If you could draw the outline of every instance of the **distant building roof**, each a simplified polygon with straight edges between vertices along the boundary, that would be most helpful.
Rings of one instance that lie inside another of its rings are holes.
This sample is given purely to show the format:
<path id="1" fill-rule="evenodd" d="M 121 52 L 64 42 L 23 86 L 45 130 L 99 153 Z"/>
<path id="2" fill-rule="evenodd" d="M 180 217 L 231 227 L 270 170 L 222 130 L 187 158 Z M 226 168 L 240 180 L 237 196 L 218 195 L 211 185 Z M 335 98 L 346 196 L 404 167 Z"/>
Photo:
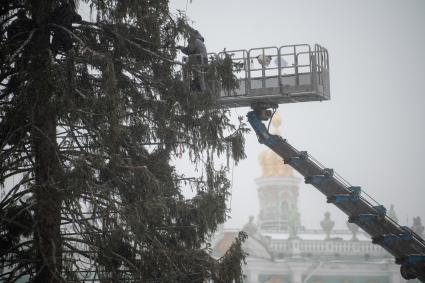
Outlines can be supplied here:
<path id="1" fill-rule="evenodd" d="M 249 257 L 259 258 L 260 259 L 271 260 L 272 258 L 271 254 L 268 250 L 265 244 L 254 236 L 250 235 L 243 244 L 243 250 L 247 253 Z M 213 255 L 217 257 L 221 257 L 229 248 L 232 244 L 234 240 L 237 235 L 237 232 L 228 232 L 224 231 L 215 242 L 213 251 Z"/>

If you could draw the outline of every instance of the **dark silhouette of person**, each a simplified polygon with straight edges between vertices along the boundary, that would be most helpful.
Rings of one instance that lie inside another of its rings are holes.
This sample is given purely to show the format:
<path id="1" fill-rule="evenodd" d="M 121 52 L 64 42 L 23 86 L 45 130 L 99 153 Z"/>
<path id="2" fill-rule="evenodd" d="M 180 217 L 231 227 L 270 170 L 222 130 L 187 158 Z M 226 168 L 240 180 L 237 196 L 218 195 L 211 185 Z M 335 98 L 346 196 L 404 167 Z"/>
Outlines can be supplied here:
<path id="1" fill-rule="evenodd" d="M 56 52 L 62 51 L 66 52 L 72 49 L 72 35 L 68 32 L 72 32 L 72 23 L 78 23 L 82 21 L 81 17 L 76 11 L 76 6 L 67 2 L 63 2 L 58 6 L 57 6 L 53 12 L 52 21 L 55 24 L 62 27 L 52 27 L 53 32 L 52 49 L 53 53 L 58 53 Z"/>
<path id="2" fill-rule="evenodd" d="M 188 44 L 186 47 L 182 46 L 177 46 L 176 48 L 181 50 L 185 54 L 189 56 L 189 60 L 195 67 L 192 73 L 193 77 L 193 80 L 191 84 L 191 89 L 201 91 L 205 91 L 206 89 L 205 79 L 203 74 L 205 67 L 208 63 L 208 58 L 207 51 L 206 47 L 204 43 L 204 39 L 201 35 L 197 30 L 193 30 L 190 35 L 188 40 Z"/>

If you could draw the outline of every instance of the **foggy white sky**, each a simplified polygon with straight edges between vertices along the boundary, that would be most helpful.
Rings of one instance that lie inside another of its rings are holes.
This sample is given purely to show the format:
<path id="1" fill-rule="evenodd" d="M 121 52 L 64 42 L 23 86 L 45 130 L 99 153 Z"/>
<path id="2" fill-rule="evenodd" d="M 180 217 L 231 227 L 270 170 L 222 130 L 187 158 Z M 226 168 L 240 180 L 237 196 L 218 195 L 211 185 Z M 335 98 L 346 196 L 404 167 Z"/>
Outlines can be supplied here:
<path id="1" fill-rule="evenodd" d="M 297 150 L 306 150 L 327 167 L 333 168 L 351 184 L 360 186 L 386 207 L 394 204 L 401 224 L 411 223 L 412 216 L 420 216 L 425 223 L 425 162 L 425 89 L 425 0 L 419 0 L 309 0 L 257 0 L 194 0 L 188 4 L 187 14 L 205 38 L 208 51 L 217 52 L 224 48 L 228 50 L 302 43 L 318 43 L 329 49 L 331 86 L 331 101 L 319 103 L 305 103 L 280 106 L 279 111 L 283 119 L 282 134 Z M 258 216 L 258 201 L 254 179 L 261 174 L 257 157 L 266 147 L 259 144 L 253 132 L 246 137 L 248 158 L 235 167 L 233 176 L 232 217 L 225 226 L 239 228 L 248 220 L 249 215 Z M 346 216 L 331 205 L 326 203 L 326 198 L 312 187 L 301 183 L 299 204 L 302 224 L 308 228 L 320 228 L 319 222 L 327 210 L 331 212 L 337 228 L 345 228 Z M 185 10 L 187 0 L 170 0 L 172 9 Z M 237 109 L 238 115 L 245 115 L 248 109 Z"/>

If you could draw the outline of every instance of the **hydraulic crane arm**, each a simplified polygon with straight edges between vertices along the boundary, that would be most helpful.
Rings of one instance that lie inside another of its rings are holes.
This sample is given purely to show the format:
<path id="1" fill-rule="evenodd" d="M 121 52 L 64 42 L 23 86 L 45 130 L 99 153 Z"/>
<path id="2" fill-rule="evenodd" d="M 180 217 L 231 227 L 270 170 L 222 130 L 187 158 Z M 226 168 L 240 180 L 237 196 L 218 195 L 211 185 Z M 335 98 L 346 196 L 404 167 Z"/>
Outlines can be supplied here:
<path id="1" fill-rule="evenodd" d="M 260 142 L 267 146 L 282 158 L 285 164 L 288 164 L 305 177 L 305 183 L 311 184 L 327 197 L 327 202 L 335 205 L 349 216 L 349 222 L 356 224 L 369 234 L 372 238 L 372 242 L 381 246 L 396 258 L 396 263 L 401 265 L 401 275 L 406 279 L 413 279 L 418 278 L 421 282 L 425 282 L 425 241 L 408 227 L 404 227 L 399 225 L 386 215 L 386 210 L 384 206 L 377 204 L 373 204 L 362 195 L 360 187 L 352 186 L 334 173 L 333 169 L 325 168 L 322 166 L 304 151 L 298 151 L 280 136 L 270 134 L 262 121 L 271 118 L 270 110 L 266 110 L 266 107 L 254 107 L 254 110 L 248 113 L 248 120 L 255 131 Z"/>

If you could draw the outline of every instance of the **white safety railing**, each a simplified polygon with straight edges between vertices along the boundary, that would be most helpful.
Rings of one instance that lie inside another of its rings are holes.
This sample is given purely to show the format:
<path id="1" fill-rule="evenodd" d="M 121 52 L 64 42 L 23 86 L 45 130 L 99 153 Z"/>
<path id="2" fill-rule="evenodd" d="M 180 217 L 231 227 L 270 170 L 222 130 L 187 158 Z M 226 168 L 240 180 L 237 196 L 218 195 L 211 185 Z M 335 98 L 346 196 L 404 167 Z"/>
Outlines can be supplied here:
<path id="1" fill-rule="evenodd" d="M 240 85 L 238 89 L 232 93 L 226 92 L 222 92 L 221 96 L 243 96 L 250 95 L 262 89 L 270 89 L 272 88 L 281 89 L 285 87 L 294 87 L 308 85 L 320 85 L 327 90 L 329 89 L 327 78 L 329 78 L 328 73 L 329 64 L 327 50 L 319 45 L 315 44 L 314 51 L 308 44 L 298 44 L 296 45 L 286 45 L 279 47 L 266 47 L 254 48 L 247 50 L 236 50 L 220 52 L 218 56 L 222 58 L 226 55 L 230 56 L 235 65 L 242 66 L 235 74 L 240 80 Z"/>
<path id="2" fill-rule="evenodd" d="M 320 101 L 330 99 L 329 78 L 329 66 L 328 51 L 317 43 L 313 48 L 307 44 L 296 44 L 277 47 L 270 46 L 257 48 L 223 51 L 217 54 L 213 53 L 208 54 L 208 62 L 200 62 L 199 55 L 191 55 L 185 58 L 182 68 L 184 81 L 191 90 L 201 87 L 196 87 L 199 81 L 206 84 L 206 88 L 217 97 L 217 104 L 226 107 L 238 107 L 249 106 L 253 103 L 266 101 L 275 104 L 306 101 Z M 213 68 L 218 64 L 212 64 L 216 59 L 219 63 L 228 58 L 232 59 L 233 73 L 239 83 L 236 89 L 222 85 L 221 76 L 218 69 Z"/>

